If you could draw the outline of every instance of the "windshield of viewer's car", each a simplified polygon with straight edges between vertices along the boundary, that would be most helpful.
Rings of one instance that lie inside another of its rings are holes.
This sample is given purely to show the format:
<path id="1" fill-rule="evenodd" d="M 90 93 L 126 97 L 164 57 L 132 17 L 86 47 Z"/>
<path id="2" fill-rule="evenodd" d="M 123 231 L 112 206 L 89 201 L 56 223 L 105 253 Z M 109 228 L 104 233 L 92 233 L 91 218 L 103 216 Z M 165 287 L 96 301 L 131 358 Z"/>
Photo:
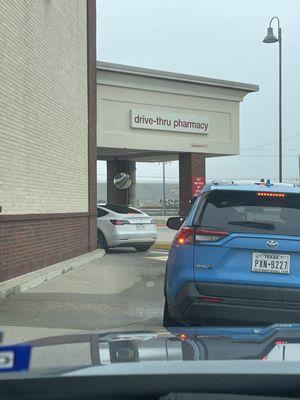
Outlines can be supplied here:
<path id="1" fill-rule="evenodd" d="M 219 359 L 262 359 L 272 353 L 275 358 L 294 353 L 300 363 L 300 200 L 300 57 L 299 0 L 33 0 L 0 0 L 0 378 L 2 369 L 1 360 L 14 364 L 5 352 L 4 346 L 24 343 L 34 347 L 30 368 L 70 365 L 105 365 L 120 362 L 172 361 Z"/>

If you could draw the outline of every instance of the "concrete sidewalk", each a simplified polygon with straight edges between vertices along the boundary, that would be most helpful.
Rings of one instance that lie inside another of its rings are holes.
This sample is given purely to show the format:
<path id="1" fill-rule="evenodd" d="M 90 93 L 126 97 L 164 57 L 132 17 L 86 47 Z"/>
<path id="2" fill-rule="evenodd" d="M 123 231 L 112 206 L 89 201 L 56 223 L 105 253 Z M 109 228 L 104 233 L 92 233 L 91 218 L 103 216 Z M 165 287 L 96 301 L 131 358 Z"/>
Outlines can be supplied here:
<path id="1" fill-rule="evenodd" d="M 89 262 L 69 272 L 49 281 L 45 281 L 37 286 L 0 301 L 1 329 L 5 333 L 4 343 L 16 343 L 40 337 L 86 332 L 118 329 L 127 330 L 135 329 L 139 330 L 161 326 L 164 302 L 163 287 L 166 255 L 158 257 L 157 252 L 138 253 L 133 249 L 114 249 L 102 257 Z M 60 354 L 63 359 L 65 354 Z"/>
<path id="2" fill-rule="evenodd" d="M 0 300 L 31 289 L 45 282 L 64 274 L 90 262 L 102 257 L 105 255 L 105 251 L 101 249 L 98 249 L 94 251 L 69 260 L 52 265 L 24 275 L 4 282 L 0 283 Z M 154 249 L 169 250 L 172 240 L 177 232 L 168 228 L 161 219 L 161 224 L 157 224 L 158 237 L 156 243 L 151 247 Z M 168 217 L 165 217 L 165 223 Z"/>
<path id="3" fill-rule="evenodd" d="M 43 283 L 66 273 L 104 256 L 105 255 L 105 251 L 101 249 L 96 250 L 82 255 L 47 267 L 38 270 L 4 282 L 0 284 L 0 300 L 28 290 L 33 288 Z"/>

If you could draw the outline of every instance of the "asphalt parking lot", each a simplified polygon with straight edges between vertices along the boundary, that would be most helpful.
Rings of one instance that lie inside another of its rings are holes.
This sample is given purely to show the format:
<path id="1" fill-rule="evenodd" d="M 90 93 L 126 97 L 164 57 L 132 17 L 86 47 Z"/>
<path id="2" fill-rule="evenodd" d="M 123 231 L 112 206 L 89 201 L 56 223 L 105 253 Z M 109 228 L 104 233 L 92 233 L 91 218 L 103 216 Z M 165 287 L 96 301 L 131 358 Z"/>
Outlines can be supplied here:
<path id="1" fill-rule="evenodd" d="M 102 258 L 92 262 L 30 290 L 12 297 L 0 301 L 0 319 L 1 327 L 4 332 L 4 343 L 11 343 L 51 335 L 95 330 L 126 329 L 144 329 L 161 327 L 163 311 L 163 282 L 167 251 L 152 250 L 146 253 L 138 253 L 134 250 L 128 249 L 117 249 L 111 251 Z"/>

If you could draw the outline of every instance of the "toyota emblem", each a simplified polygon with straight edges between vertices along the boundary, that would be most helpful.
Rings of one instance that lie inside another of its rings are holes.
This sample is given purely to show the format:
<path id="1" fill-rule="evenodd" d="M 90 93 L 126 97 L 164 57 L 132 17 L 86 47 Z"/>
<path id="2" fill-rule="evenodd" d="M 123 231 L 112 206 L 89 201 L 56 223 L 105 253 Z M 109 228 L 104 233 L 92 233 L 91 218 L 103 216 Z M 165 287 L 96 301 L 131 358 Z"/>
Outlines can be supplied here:
<path id="1" fill-rule="evenodd" d="M 266 246 L 271 249 L 275 249 L 278 248 L 279 244 L 279 242 L 275 240 L 269 240 L 266 242 Z"/>

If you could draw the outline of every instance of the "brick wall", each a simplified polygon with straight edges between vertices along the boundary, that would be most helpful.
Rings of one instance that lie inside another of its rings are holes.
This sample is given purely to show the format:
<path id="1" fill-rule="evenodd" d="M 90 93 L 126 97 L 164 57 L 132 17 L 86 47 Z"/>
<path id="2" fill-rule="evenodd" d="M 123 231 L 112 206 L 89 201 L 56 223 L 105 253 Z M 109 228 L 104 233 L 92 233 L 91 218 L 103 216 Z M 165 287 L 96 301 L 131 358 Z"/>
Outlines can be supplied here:
<path id="1" fill-rule="evenodd" d="M 179 185 L 180 207 L 180 215 L 185 216 L 187 215 L 191 207 L 189 201 L 193 195 L 193 181 L 192 183 L 193 176 L 205 176 L 205 160 L 206 154 L 196 153 L 179 153 Z"/>
<path id="2" fill-rule="evenodd" d="M 0 2 L 0 36 L 3 40 L 1 44 L 0 96 L 0 205 L 4 209 L 0 216 L 0 282 L 96 249 L 97 242 L 96 231 L 96 5 L 95 0 L 11 0 L 6 2 Z"/>
<path id="3" fill-rule="evenodd" d="M 0 2 L 0 36 L 1 40 L 0 97 L 0 204 L 4 214 L 54 213 L 88 212 L 88 105 L 87 70 L 87 0 L 10 0 Z"/>
<path id="4" fill-rule="evenodd" d="M 1 220 L 0 227 L 0 281 L 4 281 L 58 262 L 66 259 L 75 257 L 89 251 L 89 216 L 83 213 L 82 215 L 76 214 L 71 214 L 62 216 L 53 214 L 47 215 L 36 215 L 20 217 L 16 217 L 15 221 L 11 216 L 9 221 Z"/>

